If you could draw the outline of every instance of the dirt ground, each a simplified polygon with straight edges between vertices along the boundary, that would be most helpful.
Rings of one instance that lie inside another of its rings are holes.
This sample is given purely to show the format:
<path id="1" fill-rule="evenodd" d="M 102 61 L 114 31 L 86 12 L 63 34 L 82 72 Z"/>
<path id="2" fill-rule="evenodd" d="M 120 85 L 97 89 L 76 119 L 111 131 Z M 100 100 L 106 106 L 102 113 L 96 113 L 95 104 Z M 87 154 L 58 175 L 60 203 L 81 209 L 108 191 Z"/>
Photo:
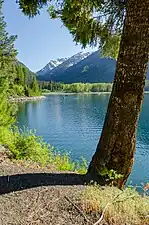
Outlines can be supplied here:
<path id="1" fill-rule="evenodd" d="M 65 225 L 63 224 L 72 225 L 76 225 L 93 224 L 93 220 L 94 221 L 98 220 L 99 215 L 94 216 L 89 218 L 84 213 L 84 215 L 79 211 L 78 204 L 78 198 L 80 191 L 84 188 L 84 184 L 86 180 L 85 176 L 72 173 L 59 173 L 54 171 L 54 168 L 41 168 L 36 164 L 16 162 L 12 162 L 5 153 L 4 153 L 1 148 L 0 153 L 0 225 Z M 88 222 L 89 219 L 92 222 Z"/>
<path id="2" fill-rule="evenodd" d="M 0 225 L 94 225 L 95 222 L 98 221 L 101 216 L 98 211 L 91 214 L 87 214 L 82 207 L 80 195 L 82 191 L 86 188 L 86 184 L 90 182 L 90 178 L 86 175 L 82 175 L 76 174 L 72 172 L 57 172 L 53 166 L 41 168 L 38 164 L 31 162 L 13 161 L 8 157 L 9 153 L 4 148 L 0 146 Z M 101 221 L 99 225 L 117 225 L 116 223 L 112 222 L 105 222 L 103 217 L 102 223 Z M 140 224 L 138 225 L 149 225 L 148 220 Z M 119 223 L 119 225 L 126 225 L 126 223 Z"/>

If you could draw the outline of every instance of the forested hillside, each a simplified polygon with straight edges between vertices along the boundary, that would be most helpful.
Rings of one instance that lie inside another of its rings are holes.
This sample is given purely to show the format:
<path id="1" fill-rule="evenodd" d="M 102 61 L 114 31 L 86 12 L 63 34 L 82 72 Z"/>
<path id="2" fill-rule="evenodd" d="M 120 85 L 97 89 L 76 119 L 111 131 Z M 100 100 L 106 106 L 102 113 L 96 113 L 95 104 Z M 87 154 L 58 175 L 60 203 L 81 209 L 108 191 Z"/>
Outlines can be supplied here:
<path id="1" fill-rule="evenodd" d="M 2 7 L 3 1 L 0 1 L 0 86 L 7 89 L 6 91 L 9 97 L 10 96 L 30 96 L 39 95 L 41 94 L 36 78 L 35 74 L 30 71 L 24 64 L 20 63 L 17 59 L 17 52 L 14 47 L 15 40 L 17 39 L 17 36 L 10 36 L 6 31 L 6 23 L 5 23 L 2 11 Z"/>
<path id="2" fill-rule="evenodd" d="M 15 93 L 20 96 L 29 96 L 40 95 L 41 93 L 41 92 L 36 79 L 36 75 L 27 68 L 23 63 L 19 62 L 18 61 L 14 67 L 15 72 L 14 73 L 14 84 L 12 86 L 11 90 L 10 95 L 16 95 Z"/>

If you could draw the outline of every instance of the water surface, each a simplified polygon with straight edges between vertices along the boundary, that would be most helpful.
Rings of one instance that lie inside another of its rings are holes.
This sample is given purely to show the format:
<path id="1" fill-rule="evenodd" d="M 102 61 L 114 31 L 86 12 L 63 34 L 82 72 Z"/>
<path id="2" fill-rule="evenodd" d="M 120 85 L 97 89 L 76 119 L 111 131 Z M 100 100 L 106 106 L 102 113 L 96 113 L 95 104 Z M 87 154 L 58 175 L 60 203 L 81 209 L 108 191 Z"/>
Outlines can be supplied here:
<path id="1" fill-rule="evenodd" d="M 103 124 L 107 106 L 109 98 L 109 95 L 71 95 L 65 97 L 61 95 L 51 95 L 46 98 L 38 101 L 21 103 L 19 104 L 18 119 L 19 126 L 22 128 L 24 126 L 32 129 L 36 129 L 37 135 L 43 136 L 44 140 L 57 148 L 61 151 L 66 151 L 70 152 L 71 156 L 74 160 L 80 159 L 81 156 L 85 157 L 89 162 L 92 156 L 95 151 L 101 132 Z M 129 179 L 133 184 L 139 184 L 143 181 L 145 183 L 149 181 L 149 112 L 148 108 L 149 102 L 149 95 L 146 93 L 139 122 L 137 136 L 137 148 L 133 170 Z"/>

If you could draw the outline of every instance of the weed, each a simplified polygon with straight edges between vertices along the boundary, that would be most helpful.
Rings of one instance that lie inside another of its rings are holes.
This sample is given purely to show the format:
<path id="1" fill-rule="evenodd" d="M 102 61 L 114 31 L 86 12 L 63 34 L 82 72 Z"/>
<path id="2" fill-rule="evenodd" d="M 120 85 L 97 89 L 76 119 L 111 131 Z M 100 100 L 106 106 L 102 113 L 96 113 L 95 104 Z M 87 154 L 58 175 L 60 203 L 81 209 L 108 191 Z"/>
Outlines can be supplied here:
<path id="1" fill-rule="evenodd" d="M 130 225 L 145 224 L 144 221 L 147 221 L 149 213 L 149 197 L 145 196 L 143 197 L 133 188 L 127 188 L 123 190 L 119 190 L 118 188 L 114 187 L 101 187 L 95 184 L 96 185 L 90 185 L 85 188 L 81 195 L 81 199 L 80 201 L 81 206 L 85 212 L 90 214 L 93 213 L 99 213 L 100 216 L 108 202 L 109 204 L 105 212 L 104 218 L 105 220 L 108 224 L 117 225 L 126 224 Z M 114 197 L 117 196 L 117 198 Z"/>

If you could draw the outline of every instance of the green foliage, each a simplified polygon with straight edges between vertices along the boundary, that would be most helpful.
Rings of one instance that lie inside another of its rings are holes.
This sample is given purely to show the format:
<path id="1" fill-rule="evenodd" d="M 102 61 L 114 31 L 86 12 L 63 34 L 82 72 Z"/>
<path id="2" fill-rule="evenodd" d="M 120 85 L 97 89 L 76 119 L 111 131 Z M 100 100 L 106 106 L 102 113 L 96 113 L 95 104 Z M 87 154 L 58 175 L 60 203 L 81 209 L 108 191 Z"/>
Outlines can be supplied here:
<path id="1" fill-rule="evenodd" d="M 88 92 L 111 92 L 112 90 L 112 83 L 80 83 L 64 84 L 65 83 L 55 82 L 41 81 L 40 80 L 39 85 L 44 93 L 53 92 L 64 92 L 68 93 L 75 92 L 73 93 Z M 146 79 L 145 90 L 145 91 L 149 91 L 149 81 L 147 80 Z M 25 95 L 29 96 L 26 94 L 25 94 Z"/>
<path id="2" fill-rule="evenodd" d="M 57 16 L 69 30 L 73 37 L 74 37 L 74 41 L 82 43 L 83 47 L 86 47 L 89 43 L 89 45 L 93 46 L 100 45 L 101 49 L 104 56 L 110 56 L 114 58 L 117 58 L 119 47 L 122 29 L 125 16 L 126 2 L 124 1 L 119 1 L 113 0 L 107 1 L 97 0 L 93 1 L 89 0 L 75 1 L 77 0 L 64 0 L 62 4 L 56 4 L 56 7 L 50 7 L 48 11 L 50 15 L 53 19 Z"/>
<path id="3" fill-rule="evenodd" d="M 123 175 L 119 174 L 115 171 L 113 169 L 109 170 L 105 167 L 104 168 L 101 172 L 100 170 L 100 175 L 107 178 L 105 179 L 108 181 L 113 181 L 119 179 L 123 177 Z"/>
<path id="4" fill-rule="evenodd" d="M 18 0 L 17 4 L 18 2 L 20 7 L 20 8 L 25 15 L 30 15 L 28 16 L 32 17 L 36 15 L 39 14 L 39 10 L 44 6 L 48 4 L 46 3 L 50 0 Z"/>
<path id="5" fill-rule="evenodd" d="M 18 95 L 21 96 L 25 95 L 25 89 L 27 85 L 27 88 L 31 89 L 30 94 L 30 96 L 34 95 L 38 95 L 41 93 L 38 86 L 35 76 L 35 74 L 31 73 L 23 64 L 19 63 L 16 59 L 17 52 L 14 47 L 14 41 L 16 40 L 16 36 L 9 36 L 7 32 L 6 31 L 6 23 L 5 23 L 2 11 L 3 0 L 0 0 L 0 80 L 3 79 L 7 79 L 8 86 L 7 91 L 9 95 L 13 95 L 14 96 Z"/>
<path id="6" fill-rule="evenodd" d="M 14 41 L 16 37 L 14 36 L 9 36 L 5 29 L 6 29 L 6 23 L 4 22 L 4 18 L 2 12 L 2 6 L 3 2 L 4 1 L 0 0 L 0 136 L 4 135 L 3 134 L 3 130 L 6 128 L 8 129 L 14 122 L 15 121 L 15 117 L 14 117 L 16 110 L 16 106 L 15 108 L 13 104 L 10 105 L 8 101 L 8 95 L 13 85 L 13 80 L 14 70 L 13 64 L 15 60 L 16 52 L 14 48 Z"/>
<path id="7" fill-rule="evenodd" d="M 30 131 L 28 131 L 21 133 L 17 132 L 13 133 L 15 134 L 14 141 L 14 147 L 11 151 L 13 152 L 15 159 L 23 159 L 30 160 L 41 163 L 43 165 L 45 165 L 47 163 L 48 157 L 48 147 L 43 141 L 40 137 L 35 136 L 35 134 L 34 133 Z"/>
<path id="8" fill-rule="evenodd" d="M 29 89 L 26 85 L 24 88 L 24 92 L 25 96 L 30 97 L 31 96 L 31 92 L 30 87 Z"/>
<path id="9" fill-rule="evenodd" d="M 33 90 L 31 91 L 37 95 L 41 94 L 40 93 L 40 89 L 36 79 L 35 76 L 34 76 L 30 85 L 30 89 Z"/>
<path id="10" fill-rule="evenodd" d="M 42 165 L 46 165 L 48 161 L 49 157 L 49 146 L 44 142 L 43 142 L 42 138 L 36 136 L 32 131 L 28 130 L 27 130 L 20 132 L 19 131 L 17 128 L 12 128 L 14 129 L 3 129 L 3 133 L 0 138 L 0 143 L 3 144 L 7 145 L 12 154 L 14 159 L 19 160 L 29 160 L 40 163 Z"/>
<path id="11" fill-rule="evenodd" d="M 68 153 L 62 154 L 56 152 L 53 154 L 51 154 L 50 161 L 55 163 L 56 167 L 57 170 L 60 171 L 75 171 L 75 163 L 73 162 L 72 161 Z"/>
<path id="12" fill-rule="evenodd" d="M 64 1 L 57 0 L 53 1 L 43 0 L 19 0 L 18 2 L 22 11 L 25 15 L 29 15 L 30 17 L 34 16 L 38 14 L 40 9 L 46 5 L 47 5 L 47 2 L 51 2 L 48 10 L 50 17 L 54 19 L 56 18 L 60 18 L 62 22 L 69 30 L 73 37 L 75 42 L 81 43 L 85 48 L 88 44 L 92 46 L 99 45 L 101 48 L 103 55 L 110 56 L 116 58 L 119 47 L 120 40 L 123 26 L 126 12 L 126 2 L 128 1 L 122 0 L 119 1 L 115 0 L 111 0 L 107 1 L 99 0 L 91 1 L 93 0 L 83 0 L 79 1 L 75 0 L 62 0 Z"/>
<path id="13" fill-rule="evenodd" d="M 62 153 L 55 150 L 53 149 L 55 148 L 51 148 L 49 158 L 49 162 L 50 164 L 54 164 L 56 168 L 57 171 L 72 171 L 76 172 L 80 174 L 85 174 L 87 171 L 87 163 L 86 161 L 82 156 L 80 161 L 73 162 L 69 154 L 70 153 Z"/>
<path id="14" fill-rule="evenodd" d="M 4 17 L 2 12 L 3 0 L 0 0 L 0 68 L 1 68 L 6 64 L 10 62 L 10 60 L 14 60 L 14 56 L 15 57 L 17 52 L 16 51 L 14 48 L 14 41 L 16 40 L 16 36 L 9 36 L 7 32 L 6 31 L 6 24 L 4 20 Z"/>
<path id="15" fill-rule="evenodd" d="M 86 161 L 82 157 L 82 161 L 78 162 L 73 162 L 70 157 L 71 156 L 67 153 L 61 153 L 57 151 L 51 146 L 45 142 L 43 140 L 41 137 L 35 135 L 35 132 L 25 129 L 21 131 L 19 131 L 17 127 L 10 128 L 4 127 L 1 130 L 0 140 L 0 144 L 7 145 L 12 154 L 12 158 L 18 160 L 27 160 L 31 161 L 36 162 L 43 166 L 50 166 L 55 168 L 55 170 L 60 171 L 74 171 L 80 173 L 86 173 L 87 169 L 87 165 Z"/>
<path id="16" fill-rule="evenodd" d="M 3 2 L 4 1 L 0 0 L 0 81 L 1 79 L 3 83 L 3 79 L 7 79 L 7 83 L 9 80 L 9 83 L 10 87 L 13 83 L 13 77 L 14 73 L 13 66 L 14 60 L 15 62 L 16 51 L 14 48 L 14 42 L 16 38 L 16 36 L 9 36 L 7 32 L 6 31 L 6 23 L 4 22 L 4 18 L 2 12 L 2 8 Z"/>
<path id="17" fill-rule="evenodd" d="M 65 93 L 73 92 L 77 93 L 82 92 L 110 92 L 112 89 L 112 83 L 92 83 L 94 84 L 88 83 L 78 83 L 66 84 L 55 82 L 40 82 L 40 87 L 43 89 L 47 89 L 51 91 L 52 92 L 67 92 Z"/>
<path id="18" fill-rule="evenodd" d="M 81 161 L 77 161 L 76 164 L 75 169 L 76 167 L 76 171 L 80 174 L 86 174 L 87 172 L 87 167 L 88 167 L 86 159 L 83 157 L 81 157 Z"/>
<path id="19" fill-rule="evenodd" d="M 15 117 L 14 116 L 16 111 L 16 107 L 8 102 L 7 97 L 8 85 L 9 87 L 8 82 L 8 80 L 0 80 L 0 134 L 2 131 L 3 127 L 7 127 L 11 126 L 14 122 L 15 121 Z"/>
<path id="20" fill-rule="evenodd" d="M 107 39 L 106 44 L 103 45 L 102 48 L 103 57 L 109 57 L 109 56 L 115 59 L 117 59 L 118 56 L 120 43 L 121 37 L 120 35 L 113 35 L 111 36 Z"/>
<path id="21" fill-rule="evenodd" d="M 33 73 L 27 68 L 22 64 L 17 64 L 15 65 L 16 73 L 14 81 L 14 85 L 13 83 L 10 93 L 10 95 L 14 96 L 18 95 L 19 96 L 24 96 L 24 95 L 29 97 L 32 96 L 36 96 L 41 95 L 41 91 L 37 82 L 35 74 Z"/>

